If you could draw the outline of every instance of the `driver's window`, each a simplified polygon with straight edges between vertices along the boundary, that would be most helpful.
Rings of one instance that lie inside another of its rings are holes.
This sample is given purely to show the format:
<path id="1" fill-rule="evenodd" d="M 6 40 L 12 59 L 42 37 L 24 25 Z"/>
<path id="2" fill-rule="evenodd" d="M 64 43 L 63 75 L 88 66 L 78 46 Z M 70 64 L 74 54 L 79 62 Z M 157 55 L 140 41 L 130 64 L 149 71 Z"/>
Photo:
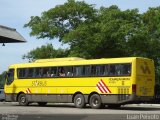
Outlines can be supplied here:
<path id="1" fill-rule="evenodd" d="M 14 69 L 9 69 L 8 73 L 7 82 L 8 85 L 12 83 L 14 80 Z"/>

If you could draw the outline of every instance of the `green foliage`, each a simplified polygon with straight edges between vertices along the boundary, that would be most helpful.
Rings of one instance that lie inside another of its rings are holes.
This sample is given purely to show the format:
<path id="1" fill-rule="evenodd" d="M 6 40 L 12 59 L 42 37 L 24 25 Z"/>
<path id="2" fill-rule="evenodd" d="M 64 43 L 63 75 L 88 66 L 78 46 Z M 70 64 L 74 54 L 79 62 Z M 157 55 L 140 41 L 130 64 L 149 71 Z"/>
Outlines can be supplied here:
<path id="1" fill-rule="evenodd" d="M 30 52 L 25 55 L 23 55 L 23 59 L 28 59 L 30 62 L 35 60 L 36 59 L 52 58 L 57 58 L 57 57 L 59 58 L 68 56 L 69 51 L 66 49 L 60 49 L 62 48 L 57 49 L 57 50 L 53 48 L 52 44 L 46 44 L 48 45 L 44 45 L 39 48 L 39 47 L 35 49 L 30 51 Z"/>
<path id="2" fill-rule="evenodd" d="M 81 24 L 84 22 L 90 21 L 92 20 L 95 9 L 93 9 L 92 5 L 89 5 L 84 2 L 78 2 L 80 1 L 75 2 L 74 0 L 68 0 L 68 2 L 63 5 L 56 6 L 56 7 L 51 9 L 46 12 L 43 12 L 41 17 L 37 16 L 32 16 L 30 22 L 24 25 L 26 26 L 23 27 L 29 27 L 33 30 L 32 31 L 30 34 L 30 35 L 37 36 L 37 38 L 47 38 L 51 39 L 55 38 L 59 38 L 60 42 L 62 40 L 65 34 L 76 28 Z"/>
<path id="3" fill-rule="evenodd" d="M 138 9 L 134 9 L 122 11 L 118 7 L 114 5 L 109 7 L 101 7 L 100 9 L 96 9 L 93 5 L 88 4 L 83 1 L 68 0 L 67 2 L 62 5 L 57 6 L 47 11 L 43 12 L 41 16 L 32 16 L 30 21 L 24 27 L 28 27 L 32 30 L 30 35 L 35 36 L 39 38 L 59 39 L 59 41 L 70 46 L 67 52 L 64 56 L 74 56 L 88 58 L 93 58 L 124 57 L 133 56 L 146 57 L 154 59 L 156 67 L 157 74 L 155 75 L 159 76 L 160 70 L 160 53 L 159 55 L 160 47 L 160 7 L 151 8 L 144 13 L 140 14 Z M 35 59 L 38 58 L 43 58 L 58 57 L 51 55 L 47 55 L 52 52 L 43 53 L 43 49 L 42 52 L 43 54 L 37 57 L 34 52 L 30 52 L 30 57 L 28 53 L 27 58 Z M 53 49 L 53 53 L 55 52 Z"/>
<path id="4" fill-rule="evenodd" d="M 0 87 L 4 87 L 5 82 L 5 78 L 6 72 L 2 72 L 4 73 L 0 74 Z"/>

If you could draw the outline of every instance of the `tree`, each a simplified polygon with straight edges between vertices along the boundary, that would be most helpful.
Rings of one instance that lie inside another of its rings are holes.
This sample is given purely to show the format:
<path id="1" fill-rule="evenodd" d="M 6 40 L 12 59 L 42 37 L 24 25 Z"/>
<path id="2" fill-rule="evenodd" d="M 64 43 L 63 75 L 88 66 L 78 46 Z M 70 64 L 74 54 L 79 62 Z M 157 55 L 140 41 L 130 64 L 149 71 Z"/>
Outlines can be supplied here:
<path id="1" fill-rule="evenodd" d="M 97 13 L 96 9 L 93 8 L 93 5 L 89 5 L 84 2 L 80 1 L 75 2 L 74 0 L 68 0 L 68 2 L 63 5 L 56 6 L 56 7 L 45 12 L 43 12 L 41 17 L 37 16 L 32 16 L 30 21 L 28 22 L 30 23 L 25 24 L 25 27 L 28 27 L 32 29 L 30 35 L 35 36 L 37 36 L 37 38 L 47 38 L 51 39 L 55 38 L 59 38 L 59 41 L 65 43 L 69 44 L 73 50 L 71 48 L 72 54 L 70 55 L 77 55 L 74 51 L 76 48 L 73 47 L 77 45 L 73 42 L 75 41 L 72 42 L 65 39 L 64 39 L 66 35 L 72 31 L 73 31 L 81 25 L 84 26 L 84 24 L 90 23 L 90 22 L 94 21 L 95 17 Z M 80 48 L 82 47 L 78 46 L 76 46 Z M 85 53 L 81 53 L 83 54 L 85 55 Z M 79 52 L 80 54 L 81 52 L 81 51 Z M 83 57 L 85 57 L 84 55 Z"/>
<path id="2" fill-rule="evenodd" d="M 130 49 L 129 42 L 131 39 L 131 35 L 134 34 L 139 25 L 139 22 L 140 16 L 137 9 L 133 10 L 130 10 L 122 11 L 116 6 L 112 6 L 108 8 L 101 7 L 95 20 L 89 23 L 85 23 L 74 30 L 69 33 L 65 35 L 64 41 L 67 41 L 71 46 L 71 50 L 78 54 L 79 55 L 84 54 L 85 57 L 90 58 L 115 57 L 131 56 L 133 54 L 129 54 L 128 50 Z"/>
<path id="3" fill-rule="evenodd" d="M 32 16 L 31 19 L 25 26 L 31 28 L 31 32 L 30 35 L 37 36 L 37 38 L 48 38 L 52 40 L 57 37 L 61 43 L 70 45 L 68 55 L 71 56 L 75 56 L 87 58 L 121 57 L 132 56 L 147 57 L 155 60 L 157 74 L 160 69 L 160 53 L 159 55 L 160 49 L 160 7 L 151 8 L 144 13 L 140 14 L 138 9 L 127 10 L 123 11 L 118 8 L 118 7 L 114 5 L 109 7 L 102 7 L 99 9 L 95 9 L 95 7 L 86 3 L 83 1 L 68 0 L 67 2 L 62 5 L 57 6 L 47 11 L 43 12 L 41 16 Z"/>
<path id="4" fill-rule="evenodd" d="M 67 57 L 69 53 L 69 50 L 67 49 L 60 49 L 62 48 L 57 49 L 57 50 L 53 48 L 52 44 L 46 44 L 48 45 L 43 45 L 39 48 L 38 46 L 37 48 L 32 50 L 28 53 L 25 55 L 23 55 L 23 59 L 28 59 L 29 61 L 30 62 L 31 62 L 37 59 L 52 58 Z"/>
<path id="5" fill-rule="evenodd" d="M 143 23 L 145 27 L 146 25 L 146 29 L 147 35 L 146 34 L 148 41 L 148 46 L 147 50 L 148 52 L 148 56 L 153 59 L 154 59 L 155 63 L 156 71 L 156 77 L 157 81 L 159 78 L 159 84 L 160 82 L 160 53 L 159 55 L 160 51 L 160 7 L 155 7 L 157 8 L 149 8 L 149 10 L 145 13 L 143 15 Z"/>
<path id="6" fill-rule="evenodd" d="M 1 75 L 0 73 L 0 88 L 3 87 L 4 87 L 5 82 L 5 78 L 6 72 L 4 70 L 4 73 L 3 71 Z"/>
<path id="7" fill-rule="evenodd" d="M 89 22 L 92 21 L 95 13 L 95 9 L 93 9 L 92 5 L 89 5 L 84 2 L 78 2 L 80 1 L 75 2 L 74 0 L 68 0 L 68 2 L 63 5 L 59 5 L 45 12 L 43 12 L 41 17 L 37 16 L 32 16 L 31 19 L 24 27 L 30 27 L 32 30 L 30 34 L 30 35 L 35 36 L 37 36 L 37 38 L 47 38 L 51 39 L 55 38 L 59 38 L 59 40 L 63 42 L 62 40 L 63 40 L 64 35 L 68 33 L 76 28 L 81 24 L 85 22 Z"/>

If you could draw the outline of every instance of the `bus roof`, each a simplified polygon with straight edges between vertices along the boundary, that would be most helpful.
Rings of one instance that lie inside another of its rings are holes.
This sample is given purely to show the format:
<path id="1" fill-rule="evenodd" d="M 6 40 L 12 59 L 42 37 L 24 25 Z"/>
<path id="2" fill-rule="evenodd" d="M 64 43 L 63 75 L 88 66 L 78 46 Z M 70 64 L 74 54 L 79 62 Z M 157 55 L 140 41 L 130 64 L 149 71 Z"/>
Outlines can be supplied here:
<path id="1" fill-rule="evenodd" d="M 107 64 L 111 63 L 109 64 L 120 63 L 130 63 L 137 59 L 137 58 L 142 59 L 151 60 L 151 59 L 139 57 L 131 57 L 115 58 L 109 58 L 93 59 L 87 59 L 72 57 L 70 58 L 63 58 L 47 59 L 43 59 L 37 60 L 34 62 L 29 63 L 15 64 L 11 65 L 10 68 L 14 68 L 15 67 L 19 68 L 28 67 L 37 67 L 58 66 L 65 66 L 78 65 L 82 65 L 97 64 Z"/>
<path id="2" fill-rule="evenodd" d="M 69 57 L 67 58 L 58 58 L 44 59 L 39 59 L 34 62 L 36 63 L 49 62 L 54 62 L 67 61 L 71 61 L 84 60 L 83 58 L 75 57 Z"/>

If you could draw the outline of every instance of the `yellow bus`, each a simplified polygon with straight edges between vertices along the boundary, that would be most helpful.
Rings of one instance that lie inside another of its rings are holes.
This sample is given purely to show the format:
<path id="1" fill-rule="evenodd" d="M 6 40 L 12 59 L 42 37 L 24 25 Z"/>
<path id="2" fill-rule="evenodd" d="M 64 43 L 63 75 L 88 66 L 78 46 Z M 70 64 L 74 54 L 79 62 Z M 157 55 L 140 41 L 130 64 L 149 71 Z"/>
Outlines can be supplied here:
<path id="1" fill-rule="evenodd" d="M 125 104 L 140 103 L 149 101 L 153 98 L 154 94 L 155 78 L 154 68 L 154 64 L 153 60 L 146 58 L 136 57 L 116 58 L 112 58 L 104 59 L 106 58 L 98 59 L 92 59 L 88 60 L 80 58 L 71 58 L 64 58 L 46 59 L 38 60 L 32 63 L 18 64 L 11 65 L 7 73 L 5 88 L 5 93 L 6 101 L 15 101 L 19 102 L 19 105 L 28 105 L 31 103 L 35 102 L 42 106 L 43 106 L 50 102 L 55 103 L 74 103 L 75 107 L 79 108 L 83 108 L 87 103 L 93 108 L 100 108 L 107 104 L 109 108 L 110 107 L 119 107 Z"/>

